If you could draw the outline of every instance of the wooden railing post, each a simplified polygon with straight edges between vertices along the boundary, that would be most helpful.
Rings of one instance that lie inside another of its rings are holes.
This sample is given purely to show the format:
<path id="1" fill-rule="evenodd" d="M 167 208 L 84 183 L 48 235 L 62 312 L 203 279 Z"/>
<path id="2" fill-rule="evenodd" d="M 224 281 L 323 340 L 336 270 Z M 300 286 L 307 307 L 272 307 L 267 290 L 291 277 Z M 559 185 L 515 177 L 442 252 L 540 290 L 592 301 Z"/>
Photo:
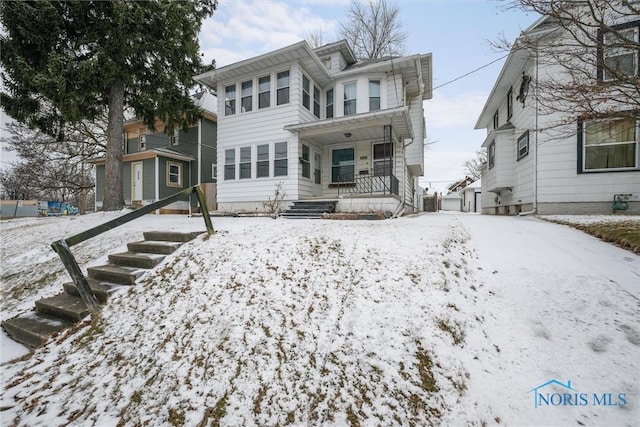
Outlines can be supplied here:
<path id="1" fill-rule="evenodd" d="M 193 190 L 196 194 L 200 207 L 208 234 L 212 235 L 214 232 L 208 209 L 204 195 L 200 187 L 194 185 Z"/>
<path id="2" fill-rule="evenodd" d="M 77 263 L 67 244 L 64 240 L 60 240 L 51 244 L 52 248 L 57 252 L 76 286 L 80 296 L 87 306 L 91 314 L 97 314 L 100 310 L 100 306 L 80 268 Z"/>

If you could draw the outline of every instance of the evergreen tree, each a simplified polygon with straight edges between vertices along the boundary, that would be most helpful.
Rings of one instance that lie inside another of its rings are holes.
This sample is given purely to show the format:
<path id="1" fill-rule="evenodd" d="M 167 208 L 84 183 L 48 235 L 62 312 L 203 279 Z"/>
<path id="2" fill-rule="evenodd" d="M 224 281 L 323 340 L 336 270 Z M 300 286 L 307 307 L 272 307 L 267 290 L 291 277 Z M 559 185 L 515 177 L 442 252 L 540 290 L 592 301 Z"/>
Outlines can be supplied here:
<path id="1" fill-rule="evenodd" d="M 122 158 L 123 113 L 126 105 L 153 130 L 156 117 L 167 123 L 167 129 L 192 123 L 202 114 L 188 95 L 194 84 L 192 77 L 203 70 L 197 37 L 203 20 L 214 12 L 218 0 L 167 1 L 163 0 L 137 1 L 125 0 L 103 1 L 43 1 L 7 1 L 0 8 L 0 20 L 4 30 L 0 36 L 2 75 L 5 90 L 0 97 L 1 107 L 17 121 L 64 140 L 66 124 L 95 119 L 106 111 L 108 119 L 107 133 L 104 210 L 116 210 L 123 207 Z"/>

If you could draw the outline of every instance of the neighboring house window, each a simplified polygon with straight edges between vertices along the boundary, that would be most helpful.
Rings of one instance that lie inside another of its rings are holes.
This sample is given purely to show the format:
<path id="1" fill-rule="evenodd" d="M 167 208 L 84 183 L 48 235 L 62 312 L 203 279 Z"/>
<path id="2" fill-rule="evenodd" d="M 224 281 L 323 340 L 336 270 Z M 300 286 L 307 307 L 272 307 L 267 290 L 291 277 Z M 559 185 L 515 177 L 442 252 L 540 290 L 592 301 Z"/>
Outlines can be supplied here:
<path id="1" fill-rule="evenodd" d="M 369 80 L 369 111 L 380 110 L 381 106 L 380 105 L 380 80 Z"/>
<path id="2" fill-rule="evenodd" d="M 333 89 L 329 89 L 326 93 L 326 118 L 333 118 L 334 116 L 334 91 Z"/>
<path id="3" fill-rule="evenodd" d="M 305 76 L 303 74 L 303 81 L 302 85 L 303 91 L 303 106 L 308 110 L 310 110 L 310 83 L 309 79 Z"/>
<path id="4" fill-rule="evenodd" d="M 173 130 L 173 134 L 170 138 L 170 142 L 171 146 L 175 146 L 179 145 L 179 137 L 180 129 L 178 128 L 176 128 Z"/>
<path id="5" fill-rule="evenodd" d="M 138 138 L 138 147 L 139 151 L 142 151 L 146 150 L 146 136 L 145 134 L 141 134 Z"/>
<path id="6" fill-rule="evenodd" d="M 239 176 L 239 179 L 251 179 L 251 147 L 241 147 L 240 150 Z"/>
<path id="7" fill-rule="evenodd" d="M 493 128 L 496 129 L 499 127 L 499 114 L 497 109 L 493 117 Z"/>
<path id="8" fill-rule="evenodd" d="M 286 141 L 281 143 L 274 143 L 274 176 L 287 176 L 288 172 L 288 162 L 287 145 Z"/>
<path id="9" fill-rule="evenodd" d="M 373 146 L 373 176 L 388 176 L 392 175 L 393 165 L 393 143 L 375 143 Z"/>
<path id="10" fill-rule="evenodd" d="M 217 166 L 216 164 L 212 164 L 212 179 L 217 179 Z"/>
<path id="11" fill-rule="evenodd" d="M 246 81 L 241 84 L 242 91 L 241 98 L 241 112 L 248 112 L 252 111 L 252 107 L 253 81 Z"/>
<path id="12" fill-rule="evenodd" d="M 289 103 L 289 71 L 285 71 L 277 74 L 277 105 L 281 105 Z"/>
<path id="13" fill-rule="evenodd" d="M 613 118 L 592 120 L 582 122 L 582 131 L 578 136 L 578 140 L 583 156 L 583 171 L 594 171 L 636 169 L 640 167 L 638 158 L 640 147 L 638 139 L 638 122 L 633 118 Z"/>
<path id="14" fill-rule="evenodd" d="M 600 44 L 598 55 L 600 60 L 598 70 L 598 77 L 604 81 L 610 81 L 627 78 L 640 75 L 639 52 L 637 47 L 640 40 L 640 21 L 634 21 L 634 22 L 614 27 L 612 31 L 599 34 Z"/>
<path id="15" fill-rule="evenodd" d="M 529 154 L 529 131 L 526 131 L 518 138 L 517 143 L 517 160 L 519 160 Z"/>
<path id="16" fill-rule="evenodd" d="M 259 109 L 266 108 L 270 106 L 271 89 L 270 80 L 270 76 L 266 76 L 259 78 L 258 83 L 259 83 L 258 106 Z"/>
<path id="17" fill-rule="evenodd" d="M 224 180 L 235 180 L 235 170 L 236 169 L 235 162 L 235 149 L 226 149 L 225 152 L 225 157 Z"/>
<path id="18" fill-rule="evenodd" d="M 507 93 L 507 120 L 508 122 L 511 118 L 513 114 L 513 91 L 511 87 Z"/>
<path id="19" fill-rule="evenodd" d="M 320 89 L 314 85 L 313 89 L 314 99 L 314 107 L 313 111 L 315 116 L 320 119 Z"/>
<path id="20" fill-rule="evenodd" d="M 488 167 L 491 168 L 494 166 L 495 162 L 495 141 L 491 142 L 488 148 L 487 154 L 488 158 Z"/>
<path id="21" fill-rule="evenodd" d="M 269 177 L 269 144 L 257 145 L 257 155 L 256 168 L 257 178 Z"/>
<path id="22" fill-rule="evenodd" d="M 168 161 L 166 165 L 167 167 L 167 176 L 166 185 L 170 187 L 182 187 L 182 164 Z"/>
<path id="23" fill-rule="evenodd" d="M 332 183 L 350 183 L 354 182 L 355 162 L 355 149 L 353 148 L 332 149 Z"/>
<path id="24" fill-rule="evenodd" d="M 310 178 L 311 176 L 310 153 L 310 148 L 306 145 L 302 144 L 302 155 L 301 159 L 302 167 L 302 176 L 306 178 Z"/>
<path id="25" fill-rule="evenodd" d="M 233 115 L 236 111 L 236 88 L 235 84 L 225 88 L 225 116 Z"/>
<path id="26" fill-rule="evenodd" d="M 349 115 L 356 114 L 357 88 L 355 81 L 354 83 L 349 83 L 344 85 L 344 115 Z"/>

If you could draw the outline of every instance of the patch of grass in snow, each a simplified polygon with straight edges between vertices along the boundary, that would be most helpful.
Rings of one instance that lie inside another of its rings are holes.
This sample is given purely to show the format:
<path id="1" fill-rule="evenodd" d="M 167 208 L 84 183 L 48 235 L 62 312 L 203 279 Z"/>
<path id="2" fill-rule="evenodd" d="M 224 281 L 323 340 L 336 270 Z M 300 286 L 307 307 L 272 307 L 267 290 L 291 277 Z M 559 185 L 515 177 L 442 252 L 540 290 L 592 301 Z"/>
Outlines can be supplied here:
<path id="1" fill-rule="evenodd" d="M 169 408 L 168 413 L 169 417 L 168 419 L 169 423 L 173 426 L 183 426 L 185 423 L 185 414 L 182 410 L 174 408 Z"/>
<path id="2" fill-rule="evenodd" d="M 440 319 L 437 323 L 438 328 L 447 333 L 452 337 L 454 344 L 458 345 L 464 342 L 465 337 L 465 333 L 462 327 L 459 323 L 455 322 L 451 322 L 450 320 L 446 319 Z"/>
<path id="3" fill-rule="evenodd" d="M 605 220 L 592 223 L 582 223 L 579 221 L 563 220 L 541 217 L 547 221 L 552 222 L 573 227 L 605 241 L 611 243 L 640 255 L 640 221 L 634 220 L 613 220 L 609 221 Z"/>
<path id="4" fill-rule="evenodd" d="M 430 355 L 426 351 L 420 347 L 418 347 L 418 351 L 416 352 L 417 364 L 418 371 L 421 382 L 421 388 L 425 391 L 431 393 L 435 393 L 439 391 L 432 369 L 434 365 Z"/>

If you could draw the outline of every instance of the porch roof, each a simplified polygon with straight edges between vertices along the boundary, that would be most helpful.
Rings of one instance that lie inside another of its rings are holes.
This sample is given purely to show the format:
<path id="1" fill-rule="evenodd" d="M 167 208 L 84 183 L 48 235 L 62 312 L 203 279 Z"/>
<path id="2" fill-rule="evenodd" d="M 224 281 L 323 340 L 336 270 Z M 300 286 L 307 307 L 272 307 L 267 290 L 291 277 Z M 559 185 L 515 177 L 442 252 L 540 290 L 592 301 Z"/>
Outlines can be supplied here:
<path id="1" fill-rule="evenodd" d="M 156 148 L 123 155 L 123 162 L 127 162 L 143 160 L 158 157 L 164 157 L 176 160 L 189 161 L 187 162 L 195 161 L 195 159 L 192 155 L 184 153 L 168 148 Z M 88 161 L 97 165 L 103 165 L 107 162 L 105 157 L 101 157 L 99 158 L 89 159 Z"/>
<path id="2" fill-rule="evenodd" d="M 400 140 L 413 138 L 414 134 L 408 107 L 405 106 L 359 114 L 283 126 L 286 131 L 297 132 L 300 136 L 313 139 L 321 143 L 340 143 L 368 139 L 383 139 L 383 126 L 391 125 L 394 133 Z"/>

